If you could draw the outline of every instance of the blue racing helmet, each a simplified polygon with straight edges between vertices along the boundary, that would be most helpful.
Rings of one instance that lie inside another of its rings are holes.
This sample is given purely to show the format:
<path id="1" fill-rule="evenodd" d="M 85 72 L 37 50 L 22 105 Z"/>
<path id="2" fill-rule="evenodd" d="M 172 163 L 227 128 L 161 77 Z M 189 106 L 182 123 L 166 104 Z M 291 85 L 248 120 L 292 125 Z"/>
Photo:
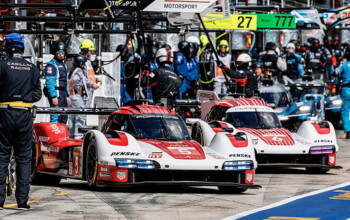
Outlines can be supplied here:
<path id="1" fill-rule="evenodd" d="M 22 49 L 24 49 L 24 40 L 22 36 L 20 34 L 16 33 L 12 33 L 8 35 L 7 34 L 5 41 L 5 49 L 7 50 L 11 48 L 16 47 Z"/>

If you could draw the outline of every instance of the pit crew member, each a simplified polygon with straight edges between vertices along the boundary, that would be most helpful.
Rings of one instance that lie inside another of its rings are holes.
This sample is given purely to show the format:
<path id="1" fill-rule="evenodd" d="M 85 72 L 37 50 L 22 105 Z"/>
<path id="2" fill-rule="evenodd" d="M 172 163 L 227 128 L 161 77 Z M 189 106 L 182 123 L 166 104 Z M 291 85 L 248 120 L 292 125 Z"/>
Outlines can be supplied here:
<path id="1" fill-rule="evenodd" d="M 44 91 L 49 100 L 50 106 L 53 107 L 68 107 L 71 103 L 69 90 L 68 85 L 68 72 L 67 67 L 65 63 L 66 50 L 66 46 L 63 42 L 59 42 L 55 44 L 53 52 L 55 57 L 50 61 L 49 61 L 44 70 L 45 80 L 45 87 Z M 51 122 L 60 123 L 66 124 L 68 119 L 68 115 L 58 115 L 52 114 L 50 120 Z"/>
<path id="2" fill-rule="evenodd" d="M 33 127 L 33 121 L 31 112 L 32 108 L 32 103 L 39 101 L 42 95 L 39 69 L 34 65 L 23 58 L 24 46 L 23 37 L 19 34 L 13 33 L 6 36 L 5 50 L 9 54 L 9 58 L 4 61 L 0 61 L 0 209 L 2 209 L 6 198 L 6 179 L 8 176 L 8 165 L 10 161 L 11 149 L 13 147 L 15 156 L 16 166 L 16 174 L 17 178 L 15 195 L 19 209 L 31 209 L 27 202 L 29 197 L 31 169 L 32 149 Z"/>

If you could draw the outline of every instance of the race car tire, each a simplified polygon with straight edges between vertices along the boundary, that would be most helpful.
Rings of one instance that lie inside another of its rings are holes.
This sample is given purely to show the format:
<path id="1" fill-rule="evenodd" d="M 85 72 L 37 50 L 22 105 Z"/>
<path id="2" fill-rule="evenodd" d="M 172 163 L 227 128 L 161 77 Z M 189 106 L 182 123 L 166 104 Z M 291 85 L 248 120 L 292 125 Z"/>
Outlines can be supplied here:
<path id="1" fill-rule="evenodd" d="M 330 169 L 316 168 L 314 168 L 306 167 L 306 171 L 311 174 L 324 174 L 328 172 L 329 170 L 330 172 Z"/>
<path id="2" fill-rule="evenodd" d="M 85 175 L 88 186 L 91 190 L 97 189 L 96 188 L 96 184 L 98 168 L 98 154 L 96 144 L 96 140 L 94 136 L 92 136 L 89 141 L 86 152 L 85 159 Z"/>
<path id="3" fill-rule="evenodd" d="M 32 152 L 31 171 L 31 178 L 30 176 L 31 184 L 34 185 L 47 185 L 54 186 L 59 184 L 61 180 L 61 178 L 60 176 L 48 175 L 38 173 L 37 169 L 39 158 L 38 159 L 38 154 L 36 138 L 35 134 L 33 135 L 32 148 Z"/>
<path id="4" fill-rule="evenodd" d="M 247 191 L 247 188 L 240 188 L 228 186 L 218 186 L 219 191 L 224 194 L 239 194 L 244 192 Z"/>
<path id="5" fill-rule="evenodd" d="M 199 123 L 196 123 L 192 128 L 191 138 L 196 141 L 203 146 L 204 144 L 203 133 L 200 126 L 199 127 Z"/>

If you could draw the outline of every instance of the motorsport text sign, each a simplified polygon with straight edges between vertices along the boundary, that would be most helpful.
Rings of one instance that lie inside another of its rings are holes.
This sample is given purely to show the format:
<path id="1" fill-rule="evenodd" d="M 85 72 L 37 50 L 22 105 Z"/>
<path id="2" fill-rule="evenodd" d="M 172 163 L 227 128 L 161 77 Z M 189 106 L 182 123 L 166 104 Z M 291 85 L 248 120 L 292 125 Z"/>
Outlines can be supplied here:
<path id="1" fill-rule="evenodd" d="M 209 29 L 229 29 L 234 30 L 238 29 L 245 30 L 256 30 L 257 28 L 257 16 L 255 15 L 231 15 L 229 19 L 222 19 L 224 15 L 220 14 L 206 14 L 206 15 L 202 17 L 204 24 L 205 22 L 205 27 Z"/>
<path id="2" fill-rule="evenodd" d="M 168 12 L 182 12 L 195 13 L 199 13 L 206 9 L 215 2 L 217 1 L 215 0 L 156 0 L 143 10 L 145 11 L 149 11 Z"/>
<path id="3" fill-rule="evenodd" d="M 281 29 L 295 29 L 296 27 L 295 19 L 295 15 L 283 14 L 257 14 L 257 28 L 269 28 L 274 29 L 272 28 Z"/>

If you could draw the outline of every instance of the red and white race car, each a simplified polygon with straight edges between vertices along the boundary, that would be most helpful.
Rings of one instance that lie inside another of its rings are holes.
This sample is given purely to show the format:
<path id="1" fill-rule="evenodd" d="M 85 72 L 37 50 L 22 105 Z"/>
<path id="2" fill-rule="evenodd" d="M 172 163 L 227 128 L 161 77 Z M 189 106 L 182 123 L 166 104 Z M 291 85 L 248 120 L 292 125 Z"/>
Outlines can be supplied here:
<path id="1" fill-rule="evenodd" d="M 234 135 L 228 132 L 222 132 L 215 134 L 211 137 L 211 143 L 203 147 L 197 142 L 192 140 L 184 121 L 174 112 L 165 107 L 142 104 L 121 107 L 110 115 L 101 131 L 95 130 L 88 130 L 83 140 L 77 140 L 69 139 L 66 125 L 54 123 L 38 123 L 34 125 L 36 143 L 34 148 L 32 181 L 37 182 L 50 180 L 57 183 L 63 177 L 86 180 L 91 188 L 106 186 L 118 186 L 151 184 L 205 186 L 218 186 L 220 191 L 229 192 L 242 192 L 250 188 L 261 188 L 253 184 L 255 171 L 257 165 L 252 140 L 246 136 Z M 44 177 L 50 174 L 50 178 Z"/>
<path id="2" fill-rule="evenodd" d="M 292 133 L 283 127 L 274 111 L 262 100 L 255 98 L 250 99 L 242 98 L 235 99 L 229 97 L 222 100 L 212 107 L 205 119 L 209 123 L 210 127 L 203 121 L 196 122 L 192 127 L 192 138 L 205 146 L 210 144 L 210 137 L 216 133 L 229 128 L 233 129 L 233 134 L 238 134 L 243 131 L 253 142 L 259 167 L 304 167 L 310 172 L 314 172 L 321 173 L 329 171 L 331 169 L 338 169 L 342 167 L 336 165 L 336 153 L 339 149 L 334 128 L 332 124 L 326 121 L 319 123 L 312 121 L 307 121 L 303 122 L 296 133 Z"/>

